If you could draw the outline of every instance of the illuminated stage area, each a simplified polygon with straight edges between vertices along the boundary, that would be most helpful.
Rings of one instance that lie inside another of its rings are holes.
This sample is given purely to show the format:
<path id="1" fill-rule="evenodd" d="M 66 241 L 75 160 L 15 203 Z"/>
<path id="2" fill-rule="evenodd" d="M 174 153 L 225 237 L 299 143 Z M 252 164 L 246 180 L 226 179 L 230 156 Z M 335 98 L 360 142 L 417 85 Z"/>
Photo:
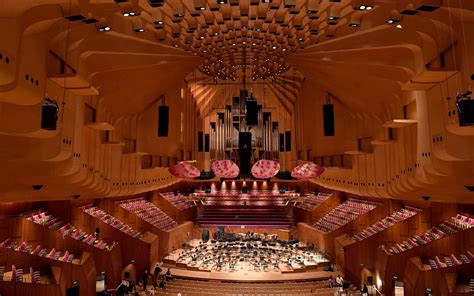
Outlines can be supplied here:
<path id="1" fill-rule="evenodd" d="M 320 253 L 297 241 L 277 240 L 276 235 L 250 234 L 227 234 L 225 238 L 219 241 L 203 241 L 199 239 L 194 239 L 183 244 L 183 248 L 176 249 L 163 259 L 164 266 L 173 267 L 173 274 L 184 277 L 203 279 L 215 279 L 237 281 L 268 281 L 291 280 L 327 279 L 333 273 L 324 270 L 329 270 L 330 262 Z"/>

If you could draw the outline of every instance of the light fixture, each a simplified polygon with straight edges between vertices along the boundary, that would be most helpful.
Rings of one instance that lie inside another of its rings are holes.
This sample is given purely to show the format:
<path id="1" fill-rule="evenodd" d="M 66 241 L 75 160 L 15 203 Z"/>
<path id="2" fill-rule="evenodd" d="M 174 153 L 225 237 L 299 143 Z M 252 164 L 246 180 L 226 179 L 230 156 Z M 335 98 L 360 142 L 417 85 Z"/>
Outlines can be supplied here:
<path id="1" fill-rule="evenodd" d="M 143 28 L 138 28 L 133 31 L 137 32 L 143 32 L 146 30 Z"/>
<path id="2" fill-rule="evenodd" d="M 109 26 L 100 26 L 102 27 L 98 27 L 98 30 L 101 32 L 106 31 L 110 31 L 111 29 L 111 27 Z"/>

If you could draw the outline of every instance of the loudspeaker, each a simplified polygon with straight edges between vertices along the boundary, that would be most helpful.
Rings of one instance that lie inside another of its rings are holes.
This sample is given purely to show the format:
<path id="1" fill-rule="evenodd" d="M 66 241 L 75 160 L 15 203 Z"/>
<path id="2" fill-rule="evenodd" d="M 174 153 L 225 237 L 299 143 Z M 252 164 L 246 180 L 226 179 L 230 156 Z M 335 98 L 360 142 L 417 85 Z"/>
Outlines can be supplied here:
<path id="1" fill-rule="evenodd" d="M 198 134 L 198 152 L 203 152 L 204 148 L 204 144 L 203 140 L 204 134 L 202 131 L 199 131 Z"/>
<path id="2" fill-rule="evenodd" d="M 169 106 L 159 106 L 158 119 L 158 136 L 161 137 L 167 137 L 168 135 L 169 115 Z"/>
<path id="3" fill-rule="evenodd" d="M 41 125 L 41 129 L 50 130 L 56 130 L 56 127 L 58 115 L 58 110 L 56 106 L 52 105 L 43 105 L 42 108 Z"/>
<path id="4" fill-rule="evenodd" d="M 458 113 L 459 117 L 459 125 L 461 126 L 465 126 L 474 125 L 474 100 L 470 99 L 472 100 L 464 100 L 457 102 Z"/>
<path id="5" fill-rule="evenodd" d="M 210 134 L 205 134 L 204 137 L 204 152 L 209 152 L 210 150 Z"/>
<path id="6" fill-rule="evenodd" d="M 258 110 L 257 101 L 255 100 L 248 100 L 250 101 L 246 101 L 246 109 L 247 113 L 246 114 L 246 119 L 247 125 L 257 125 L 258 123 Z"/>
<path id="7" fill-rule="evenodd" d="M 291 131 L 286 131 L 285 134 L 285 151 L 291 151 Z"/>
<path id="8" fill-rule="evenodd" d="M 280 133 L 279 136 L 279 150 L 280 152 L 284 152 L 285 150 L 285 135 L 284 133 Z"/>
<path id="9" fill-rule="evenodd" d="M 327 104 L 323 105 L 323 118 L 324 136 L 335 136 L 334 115 L 334 105 L 332 104 Z"/>
<path id="10" fill-rule="evenodd" d="M 252 136 L 251 132 L 239 132 L 239 146 L 240 166 L 240 170 L 243 176 L 248 175 L 249 175 L 251 167 L 250 166 L 252 149 L 251 142 L 251 136 Z"/>

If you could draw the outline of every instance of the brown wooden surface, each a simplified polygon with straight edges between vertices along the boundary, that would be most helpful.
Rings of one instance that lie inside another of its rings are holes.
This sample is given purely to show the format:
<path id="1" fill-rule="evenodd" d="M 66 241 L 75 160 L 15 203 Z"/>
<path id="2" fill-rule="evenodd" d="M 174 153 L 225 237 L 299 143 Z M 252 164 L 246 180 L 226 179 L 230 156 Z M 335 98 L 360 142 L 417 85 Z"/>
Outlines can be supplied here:
<path id="1" fill-rule="evenodd" d="M 7 295 L 65 295 L 66 289 L 72 287 L 73 281 L 77 281 L 80 286 L 80 296 L 91 296 L 95 295 L 95 290 L 96 272 L 93 257 L 88 253 L 83 253 L 80 258 L 79 263 L 71 263 L 60 261 L 3 248 L 0 248 L 0 266 L 6 266 L 9 271 L 14 264 L 17 268 L 23 268 L 24 274 L 29 272 L 30 267 L 44 275 L 49 275 L 53 280 L 52 285 L 42 284 L 31 284 L 27 283 L 21 284 L 15 283 L 13 289 L 15 289 L 15 294 L 6 294 Z M 2 288 L 1 280 L 0 282 L 0 293 Z M 26 291 L 32 294 L 22 293 Z"/>

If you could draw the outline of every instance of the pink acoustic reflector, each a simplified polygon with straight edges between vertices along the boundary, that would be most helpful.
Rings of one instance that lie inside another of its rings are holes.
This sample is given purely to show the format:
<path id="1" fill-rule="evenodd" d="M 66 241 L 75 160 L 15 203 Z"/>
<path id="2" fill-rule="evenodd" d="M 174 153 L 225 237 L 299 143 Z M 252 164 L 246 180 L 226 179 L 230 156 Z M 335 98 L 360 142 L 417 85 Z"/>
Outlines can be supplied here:
<path id="1" fill-rule="evenodd" d="M 251 170 L 252 175 L 256 178 L 262 179 L 266 179 L 274 177 L 279 171 L 280 169 L 280 165 L 278 161 L 270 160 L 266 160 L 262 159 L 262 160 L 257 161 L 253 166 Z"/>
<path id="2" fill-rule="evenodd" d="M 200 171 L 194 166 L 188 163 L 185 163 L 181 162 L 173 166 L 168 169 L 170 173 L 171 174 L 176 177 L 181 178 L 195 178 L 200 176 Z"/>
<path id="3" fill-rule="evenodd" d="M 240 170 L 238 166 L 233 161 L 229 160 L 216 160 L 211 163 L 211 169 L 217 177 L 222 178 L 235 178 L 240 175 Z"/>
<path id="4" fill-rule="evenodd" d="M 292 178 L 302 179 L 315 178 L 319 176 L 324 172 L 324 168 L 319 166 L 316 164 L 312 162 L 308 162 L 294 168 L 291 173 Z"/>

